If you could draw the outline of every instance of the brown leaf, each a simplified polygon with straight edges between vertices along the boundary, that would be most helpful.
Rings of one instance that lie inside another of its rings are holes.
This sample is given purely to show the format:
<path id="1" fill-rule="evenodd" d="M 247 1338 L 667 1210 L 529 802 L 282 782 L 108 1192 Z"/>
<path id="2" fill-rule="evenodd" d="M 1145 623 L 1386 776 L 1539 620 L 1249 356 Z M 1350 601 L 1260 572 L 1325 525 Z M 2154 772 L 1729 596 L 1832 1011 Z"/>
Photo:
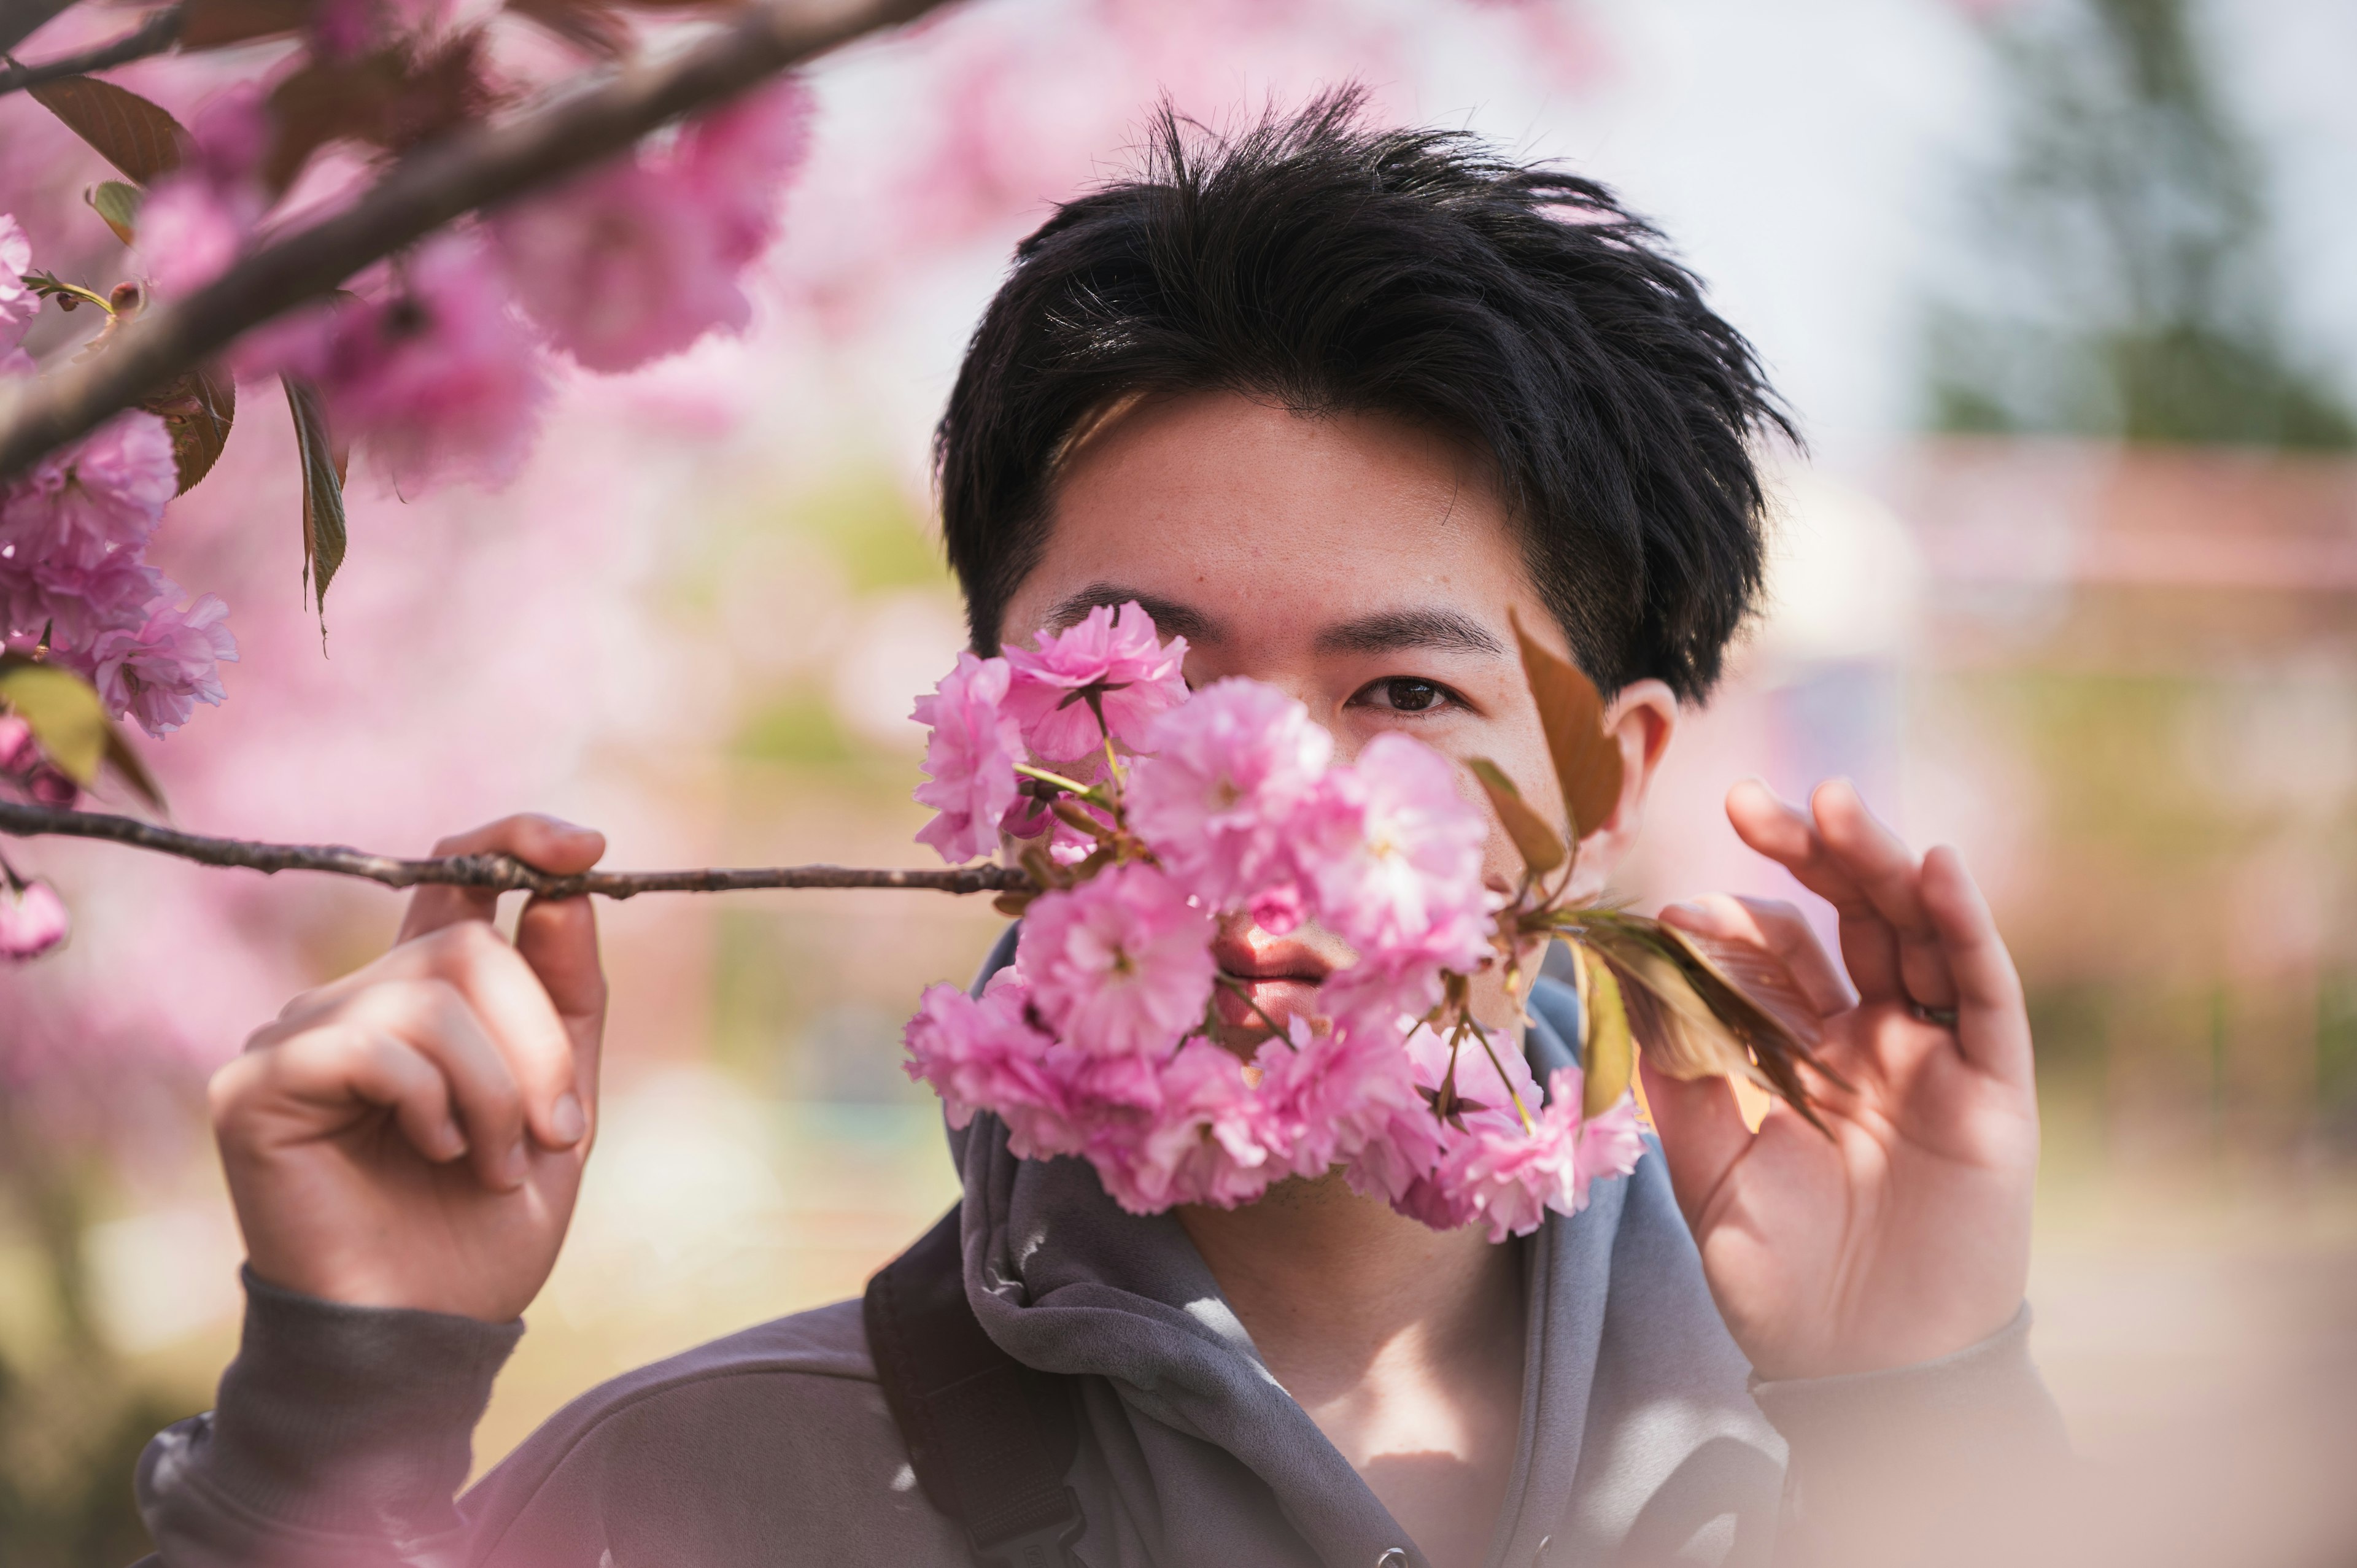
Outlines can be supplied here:
<path id="1" fill-rule="evenodd" d="M 619 60 L 630 55 L 635 38 L 628 21 L 607 0 L 507 0 L 506 9 L 532 20 L 595 57 Z"/>
<path id="2" fill-rule="evenodd" d="M 1618 742 L 1603 728 L 1604 703 L 1593 682 L 1577 667 L 1534 640 L 1510 609 L 1526 676 L 1534 696 L 1576 839 L 1592 831 L 1610 815 L 1621 793 L 1623 768 Z"/>
<path id="3" fill-rule="evenodd" d="M 164 392 L 139 404 L 142 409 L 160 415 L 172 437 L 180 492 L 184 493 L 204 478 L 222 452 L 236 412 L 234 380 L 218 368 L 184 371 Z"/>
<path id="4" fill-rule="evenodd" d="M 317 0 L 182 0 L 182 18 L 178 44 L 183 50 L 202 50 L 297 31 L 307 24 Z"/>
<path id="5" fill-rule="evenodd" d="M 1635 1069 L 1634 1045 L 1630 1020 L 1619 984 L 1609 964 L 1598 954 L 1574 943 L 1583 1005 L 1583 1036 L 1580 1051 L 1584 1074 L 1583 1117 L 1591 1119 L 1609 1110 L 1630 1088 Z"/>
<path id="6" fill-rule="evenodd" d="M 1561 837 L 1522 796 L 1515 785 L 1495 764 L 1485 758 L 1473 758 L 1466 764 L 1484 789 L 1507 832 L 1534 875 L 1544 875 L 1563 864 L 1566 853 Z"/>
<path id="7" fill-rule="evenodd" d="M 398 154 L 487 115 L 497 101 L 481 68 L 479 31 L 457 35 L 422 56 L 400 47 L 340 60 L 316 59 L 279 83 L 269 99 L 277 133 L 260 170 L 272 190 L 284 192 L 317 149 L 334 141 L 350 139 Z"/>
<path id="8" fill-rule="evenodd" d="M 167 808 L 159 786 L 117 725 L 109 723 L 106 733 L 105 761 L 124 781 L 159 812 L 166 811 Z"/>
<path id="9" fill-rule="evenodd" d="M 345 557 L 348 539 L 343 488 L 348 455 L 335 445 L 320 395 L 314 386 L 295 377 L 282 378 L 296 433 L 303 489 L 303 538 L 305 579 L 324 625 L 324 595 Z"/>
<path id="10" fill-rule="evenodd" d="M 1752 943 L 1727 940 L 1664 924 L 1662 929 L 1700 963 L 1714 971 L 1746 999 L 1761 1008 L 1813 1051 L 1822 1041 L 1822 1020 L 1790 970 L 1775 953 Z"/>
<path id="11" fill-rule="evenodd" d="M 132 180 L 145 187 L 180 166 L 188 133 L 161 106 L 106 81 L 77 75 L 30 86 L 28 93 Z"/>
<path id="12" fill-rule="evenodd" d="M 1821 1132 L 1826 1130 L 1812 1105 L 1799 1069 L 1803 1063 L 1837 1086 L 1844 1081 L 1815 1057 L 1813 1047 L 1822 1036 L 1811 1009 L 1799 1029 L 1753 997 L 1682 930 L 1640 917 L 1618 914 L 1584 922 L 1581 936 L 1610 961 L 1620 978 L 1632 1027 L 1661 1069 L 1682 1079 L 1720 1075 L 1746 1078 L 1785 1101 Z M 1798 994 L 1787 973 L 1781 983 Z"/>

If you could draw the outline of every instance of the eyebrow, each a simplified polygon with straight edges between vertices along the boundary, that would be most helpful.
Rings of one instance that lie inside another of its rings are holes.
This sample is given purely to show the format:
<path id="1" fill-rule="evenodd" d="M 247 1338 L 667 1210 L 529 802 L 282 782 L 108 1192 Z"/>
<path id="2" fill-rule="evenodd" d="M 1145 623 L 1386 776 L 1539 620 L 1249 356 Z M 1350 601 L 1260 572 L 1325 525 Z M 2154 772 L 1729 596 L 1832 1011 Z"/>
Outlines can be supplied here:
<path id="1" fill-rule="evenodd" d="M 1225 633 L 1223 623 L 1206 613 L 1175 600 L 1109 582 L 1097 582 L 1064 598 L 1052 608 L 1046 620 L 1049 630 L 1061 631 L 1082 620 L 1092 610 L 1103 607 L 1118 607 L 1134 601 L 1153 619 L 1157 633 L 1166 639 L 1173 635 L 1183 636 L 1194 646 L 1220 640 Z"/>
<path id="2" fill-rule="evenodd" d="M 1507 650 L 1493 633 L 1466 614 L 1434 607 L 1378 612 L 1322 629 L 1315 641 L 1318 652 L 1379 654 L 1413 650 L 1448 650 L 1503 658 Z"/>

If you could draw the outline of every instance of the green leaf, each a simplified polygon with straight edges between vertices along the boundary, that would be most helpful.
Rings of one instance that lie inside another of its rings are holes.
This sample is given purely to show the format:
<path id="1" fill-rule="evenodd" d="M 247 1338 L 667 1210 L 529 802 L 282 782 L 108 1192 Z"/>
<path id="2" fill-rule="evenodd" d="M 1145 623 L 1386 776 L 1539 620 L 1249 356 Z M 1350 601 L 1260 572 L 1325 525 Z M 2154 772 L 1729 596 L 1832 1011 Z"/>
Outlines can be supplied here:
<path id="1" fill-rule="evenodd" d="M 85 190 L 85 200 L 107 224 L 119 240 L 127 246 L 135 243 L 137 220 L 145 194 L 138 187 L 120 181 L 104 181 Z"/>
<path id="2" fill-rule="evenodd" d="M 151 102 L 107 81 L 79 76 L 63 78 L 32 86 L 28 92 L 130 179 L 145 187 L 180 166 L 188 133 L 168 113 Z"/>
<path id="3" fill-rule="evenodd" d="M 316 387 L 296 377 L 282 378 L 296 432 L 303 482 L 303 535 L 305 579 L 324 625 L 324 595 L 346 555 L 347 528 L 343 492 L 348 454 L 334 445 L 322 400 Z"/>
<path id="4" fill-rule="evenodd" d="M 1604 705 L 1596 686 L 1577 667 L 1534 640 L 1509 609 L 1525 673 L 1536 703 L 1571 823 L 1573 842 L 1602 823 L 1616 807 L 1622 789 L 1622 763 L 1618 741 L 1603 728 Z"/>
<path id="5" fill-rule="evenodd" d="M 89 682 L 64 669 L 14 655 L 0 657 L 0 700 L 26 722 L 51 764 L 85 789 L 94 782 L 107 753 L 110 725 L 101 697 Z"/>
<path id="6" fill-rule="evenodd" d="M 138 405 L 162 417 L 173 440 L 179 492 L 184 493 L 206 476 L 223 450 L 235 413 L 234 380 L 221 370 L 199 368 L 183 373 L 162 393 Z"/>
<path id="7" fill-rule="evenodd" d="M 1580 1049 L 1584 1072 L 1583 1117 L 1591 1119 L 1609 1110 L 1629 1089 L 1635 1071 L 1634 1040 L 1620 988 L 1610 968 L 1599 955 L 1578 944 L 1573 944 L 1583 1004 L 1584 1035 Z"/>
<path id="8" fill-rule="evenodd" d="M 1483 788 L 1508 834 L 1534 875 L 1544 875 L 1560 865 L 1566 856 L 1562 837 L 1528 804 L 1510 778 L 1492 762 L 1485 758 L 1472 758 L 1466 765 Z"/>

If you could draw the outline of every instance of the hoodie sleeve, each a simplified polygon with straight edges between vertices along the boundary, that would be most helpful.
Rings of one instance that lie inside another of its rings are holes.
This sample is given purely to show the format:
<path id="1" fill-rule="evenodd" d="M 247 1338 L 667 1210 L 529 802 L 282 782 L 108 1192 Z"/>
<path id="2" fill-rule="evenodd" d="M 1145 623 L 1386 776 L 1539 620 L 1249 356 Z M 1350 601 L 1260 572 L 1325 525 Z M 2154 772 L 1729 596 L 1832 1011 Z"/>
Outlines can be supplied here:
<path id="1" fill-rule="evenodd" d="M 496 1376 L 522 1336 L 522 1324 L 492 1325 L 433 1312 L 344 1306 L 273 1286 L 246 1271 L 247 1308 L 239 1354 L 222 1377 L 215 1410 L 167 1428 L 148 1445 L 135 1475 L 138 1502 L 164 1568 L 276 1568 L 277 1564 L 335 1563 L 359 1568 L 439 1568 L 468 1560 L 455 1498 L 471 1466 L 471 1437 Z"/>
<path id="2" fill-rule="evenodd" d="M 1753 1381 L 1752 1396 L 1791 1447 L 1776 1562 L 1780 1567 L 2002 1561 L 2004 1544 L 2042 1513 L 2041 1501 L 2072 1466 L 2070 1445 L 2061 1416 L 2029 1354 L 2029 1310 L 2026 1303 L 2009 1325 L 1982 1342 L 1939 1359 L 1882 1371 L 1803 1380 Z"/>

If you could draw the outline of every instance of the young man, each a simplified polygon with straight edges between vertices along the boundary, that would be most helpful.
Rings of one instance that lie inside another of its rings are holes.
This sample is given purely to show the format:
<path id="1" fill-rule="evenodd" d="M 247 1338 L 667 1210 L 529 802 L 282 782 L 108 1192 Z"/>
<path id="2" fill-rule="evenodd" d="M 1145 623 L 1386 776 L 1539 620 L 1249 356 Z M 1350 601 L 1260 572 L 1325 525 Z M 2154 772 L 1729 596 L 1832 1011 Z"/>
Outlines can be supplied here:
<path id="1" fill-rule="evenodd" d="M 1955 854 L 1912 855 L 1836 783 L 1802 811 L 1750 784 L 1727 802 L 1737 831 L 1839 909 L 1846 980 L 1791 908 L 1719 897 L 1670 918 L 1774 950 L 1825 1015 L 1824 1137 L 1781 1107 L 1751 1133 L 1724 1084 L 1645 1078 L 1662 1148 L 1524 1243 L 1430 1230 L 1331 1179 L 1287 1183 L 1247 1208 L 1127 1216 L 1079 1161 L 1018 1162 L 989 1117 L 957 1136 L 963 1299 L 996 1354 L 1056 1379 L 1078 1439 L 1062 1474 L 1082 1521 L 1067 1559 L 1094 1568 L 1154 1564 L 1492 1565 L 1921 1560 L 1986 1501 L 1986 1457 L 2034 1468 L 2063 1447 L 2024 1345 L 2029 1210 L 2037 1138 L 2028 1029 L 2010 961 Z M 1189 681 L 1249 674 L 1305 701 L 1346 756 L 1385 729 L 1499 761 L 1527 785 L 1551 777 L 1508 622 L 1547 628 L 1607 691 L 1628 781 L 1613 815 L 1587 828 L 1581 863 L 1594 891 L 1631 842 L 1682 703 L 1701 698 L 1757 595 L 1763 542 L 1750 441 L 1781 425 L 1749 350 L 1645 230 L 1589 183 L 1494 162 L 1461 136 L 1366 132 L 1345 99 L 1217 146 L 1165 127 L 1152 169 L 1068 206 L 1026 242 L 974 339 L 939 436 L 946 537 L 981 650 L 1132 598 L 1190 641 Z M 391 953 L 290 1004 L 215 1081 L 219 1139 L 250 1254 L 246 1338 L 213 1412 L 162 1434 L 140 1467 L 141 1500 L 167 1568 L 379 1563 L 501 1568 L 741 1568 L 777 1563 L 972 1562 L 967 1525 L 931 1506 L 884 1394 L 857 1303 L 789 1317 L 625 1378 L 578 1400 L 462 1498 L 471 1428 L 560 1246 L 591 1137 L 604 993 L 587 902 L 532 906 L 510 947 L 477 895 L 422 891 Z M 1280 940 L 1248 927 L 1222 933 L 1220 961 L 1272 1013 L 1297 1007 L 1348 950 L 1312 928 Z M 595 862 L 597 834 L 527 816 L 444 843 L 441 853 L 500 849 L 558 871 Z M 1560 988 L 1540 983 L 1528 1049 L 1559 1061 L 1577 1046 Z"/>

